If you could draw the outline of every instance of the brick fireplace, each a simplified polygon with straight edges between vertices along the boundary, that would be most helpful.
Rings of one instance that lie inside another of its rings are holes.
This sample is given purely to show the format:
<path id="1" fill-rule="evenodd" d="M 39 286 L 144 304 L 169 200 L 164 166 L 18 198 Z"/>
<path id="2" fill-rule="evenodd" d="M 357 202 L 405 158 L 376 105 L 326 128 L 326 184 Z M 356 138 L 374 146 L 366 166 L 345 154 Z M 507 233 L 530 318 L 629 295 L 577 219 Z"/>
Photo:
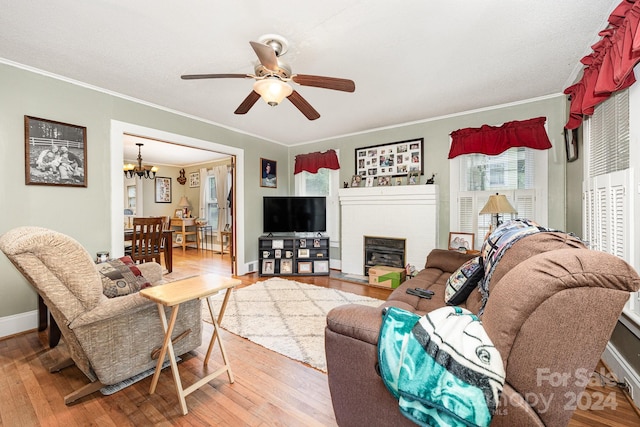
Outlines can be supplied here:
<path id="1" fill-rule="evenodd" d="M 420 269 L 424 268 L 426 257 L 431 250 L 437 247 L 438 239 L 438 185 L 405 185 L 403 186 L 348 188 L 339 190 L 341 213 L 341 272 L 348 274 L 365 275 L 366 263 L 365 236 L 374 237 L 380 236 L 404 241 L 404 258 L 399 268 L 409 263 Z"/>

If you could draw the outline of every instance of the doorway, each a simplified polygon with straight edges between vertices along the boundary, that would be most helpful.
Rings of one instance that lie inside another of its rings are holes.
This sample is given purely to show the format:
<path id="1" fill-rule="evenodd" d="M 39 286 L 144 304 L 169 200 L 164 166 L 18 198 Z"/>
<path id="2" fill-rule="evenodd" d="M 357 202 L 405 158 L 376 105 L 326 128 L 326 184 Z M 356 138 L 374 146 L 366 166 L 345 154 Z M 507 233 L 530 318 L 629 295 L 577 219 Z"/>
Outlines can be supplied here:
<path id="1" fill-rule="evenodd" d="M 244 218 L 244 150 L 208 141 L 192 138 L 184 135 L 174 134 L 156 129 L 143 127 L 129 123 L 111 120 L 111 161 L 110 168 L 112 176 L 111 205 L 111 253 L 117 255 L 123 253 L 123 233 L 124 225 L 121 214 L 116 216 L 116 212 L 124 212 L 125 204 L 123 195 L 124 179 L 122 171 L 123 149 L 123 139 L 126 134 L 136 135 L 141 137 L 159 141 L 168 141 L 183 146 L 221 153 L 230 156 L 234 159 L 232 171 L 233 178 L 232 193 L 233 246 L 232 268 L 236 275 L 242 275 L 247 273 L 247 268 L 244 261 L 244 225 L 235 218 Z"/>

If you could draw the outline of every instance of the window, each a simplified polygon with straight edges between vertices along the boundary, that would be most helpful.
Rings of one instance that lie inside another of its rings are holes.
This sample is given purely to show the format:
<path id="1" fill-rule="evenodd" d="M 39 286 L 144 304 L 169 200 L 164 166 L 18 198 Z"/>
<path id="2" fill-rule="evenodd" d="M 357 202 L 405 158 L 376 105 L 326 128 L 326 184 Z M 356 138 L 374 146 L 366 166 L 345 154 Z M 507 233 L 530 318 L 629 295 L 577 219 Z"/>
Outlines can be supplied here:
<path id="1" fill-rule="evenodd" d="M 216 230 L 218 227 L 218 223 L 219 211 L 218 202 L 216 194 L 216 181 L 214 176 L 208 176 L 206 182 L 206 187 L 205 191 L 206 197 L 206 206 L 208 225 L 212 226 L 213 230 Z"/>
<path id="2" fill-rule="evenodd" d="M 475 234 L 476 249 L 479 249 L 490 227 L 491 215 L 479 215 L 480 210 L 484 207 L 490 195 L 497 193 L 504 194 L 518 213 L 501 217 L 502 221 L 518 218 L 528 218 L 544 224 L 547 217 L 544 203 L 535 203 L 538 198 L 546 197 L 546 175 L 547 151 L 515 146 L 496 156 L 490 156 L 482 154 L 461 155 L 451 160 L 451 197 L 452 203 L 450 221 L 450 230 Z"/>
<path id="3" fill-rule="evenodd" d="M 632 253 L 633 239 L 632 229 L 633 211 L 633 174 L 630 168 L 629 136 L 629 89 L 618 92 L 595 108 L 594 114 L 584 122 L 585 148 L 585 175 L 583 199 L 583 238 L 587 240 L 591 249 L 600 250 L 620 257 L 633 265 Z M 625 310 L 629 313 L 640 323 L 640 294 L 636 293 L 635 298 L 631 298 Z"/>
<path id="4" fill-rule="evenodd" d="M 338 227 L 339 209 L 338 191 L 339 187 L 339 170 L 333 170 L 322 168 L 314 174 L 304 171 L 295 175 L 295 194 L 299 196 L 325 196 L 327 203 L 327 231 L 332 246 L 337 246 L 339 239 L 339 231 Z"/>

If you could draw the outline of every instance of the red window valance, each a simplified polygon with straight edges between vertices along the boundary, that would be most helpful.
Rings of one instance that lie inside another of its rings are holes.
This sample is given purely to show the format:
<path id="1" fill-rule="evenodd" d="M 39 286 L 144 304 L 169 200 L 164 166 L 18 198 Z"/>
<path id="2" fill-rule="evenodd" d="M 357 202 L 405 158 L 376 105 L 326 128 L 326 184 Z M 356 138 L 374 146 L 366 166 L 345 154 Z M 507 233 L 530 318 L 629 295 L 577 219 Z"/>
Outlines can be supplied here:
<path id="1" fill-rule="evenodd" d="M 489 155 L 497 155 L 512 147 L 527 147 L 535 149 L 548 149 L 552 146 L 544 127 L 546 117 L 539 117 L 527 120 L 508 122 L 498 127 L 485 125 L 479 128 L 467 128 L 457 130 L 451 133 L 452 142 L 448 158 L 450 159 L 463 154 L 479 153 Z"/>
<path id="2" fill-rule="evenodd" d="M 631 86 L 636 80 L 632 69 L 640 60 L 640 33 L 638 29 L 640 25 L 640 3 L 633 0 L 623 0 L 609 16 L 609 26 L 598 34 L 602 37 L 592 48 L 592 53 L 580 61 L 585 65 L 581 80 L 563 91 L 570 97 L 570 116 L 565 128 L 570 129 L 575 129 L 579 127 L 585 115 L 592 115 L 594 110 L 595 106 L 609 98 L 613 93 Z"/>
<path id="3" fill-rule="evenodd" d="M 310 173 L 317 173 L 319 169 L 324 168 L 335 170 L 340 169 L 339 161 L 335 150 L 332 149 L 325 152 L 316 152 L 298 155 L 295 158 L 295 165 L 294 174 L 297 174 L 306 171 Z"/>

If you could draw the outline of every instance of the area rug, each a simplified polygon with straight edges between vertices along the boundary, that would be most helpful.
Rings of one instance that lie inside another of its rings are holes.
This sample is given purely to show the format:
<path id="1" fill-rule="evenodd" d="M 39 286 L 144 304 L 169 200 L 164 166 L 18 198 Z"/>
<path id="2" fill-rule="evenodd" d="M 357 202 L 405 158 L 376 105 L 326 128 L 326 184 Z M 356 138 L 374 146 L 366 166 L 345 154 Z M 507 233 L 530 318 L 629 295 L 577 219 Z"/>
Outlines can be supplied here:
<path id="1" fill-rule="evenodd" d="M 273 278 L 258 282 L 250 286 L 233 290 L 220 326 L 226 330 L 276 352 L 309 365 L 326 373 L 326 362 L 324 348 L 324 332 L 327 314 L 332 308 L 346 304 L 359 304 L 377 307 L 381 304 L 381 300 L 357 295 L 338 290 L 316 286 L 278 278 Z M 213 296 L 215 314 L 219 309 L 224 295 Z M 211 319 L 206 303 L 203 303 L 203 319 L 210 323 Z"/>

